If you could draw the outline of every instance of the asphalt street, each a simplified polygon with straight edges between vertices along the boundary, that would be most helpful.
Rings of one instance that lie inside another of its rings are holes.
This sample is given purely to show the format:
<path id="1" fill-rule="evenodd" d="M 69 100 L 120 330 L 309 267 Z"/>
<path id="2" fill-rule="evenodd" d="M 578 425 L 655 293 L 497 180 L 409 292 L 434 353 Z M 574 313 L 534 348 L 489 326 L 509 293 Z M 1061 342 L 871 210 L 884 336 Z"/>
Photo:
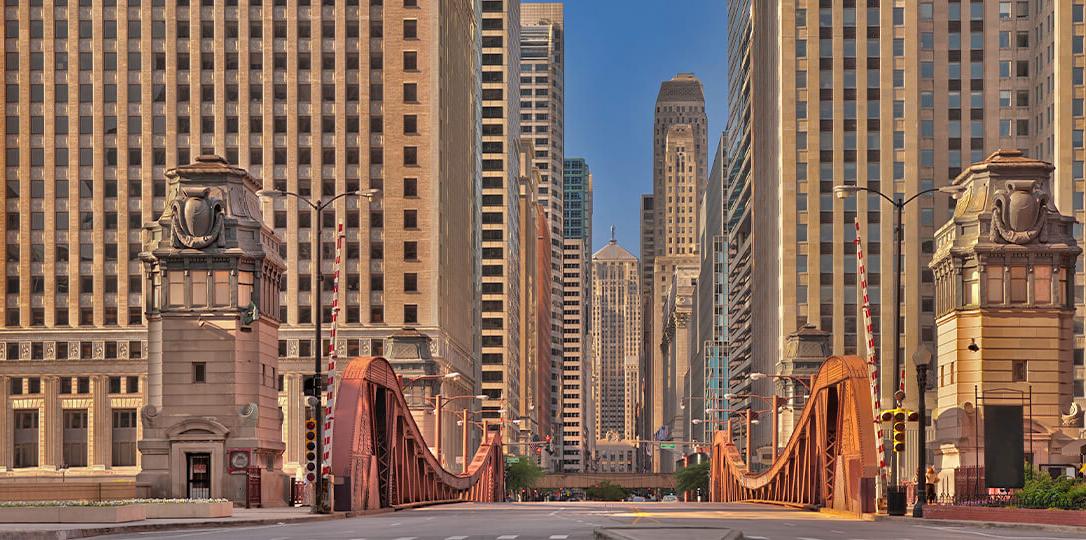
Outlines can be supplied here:
<path id="1" fill-rule="evenodd" d="M 675 503 L 619 503 L 584 502 L 580 503 L 518 503 L 446 505 L 364 517 L 309 523 L 248 527 L 166 531 L 109 536 L 110 539 L 273 540 L 320 540 L 324 539 L 379 540 L 580 540 L 592 538 L 594 529 L 602 527 L 654 527 L 677 526 L 729 527 L 741 530 L 748 540 L 1019 540 L 1057 540 L 1083 538 L 1083 534 L 1034 531 L 1023 529 L 944 526 L 928 522 L 896 521 L 858 521 L 825 514 L 755 504 Z M 646 538 L 664 537 L 647 532 Z"/>

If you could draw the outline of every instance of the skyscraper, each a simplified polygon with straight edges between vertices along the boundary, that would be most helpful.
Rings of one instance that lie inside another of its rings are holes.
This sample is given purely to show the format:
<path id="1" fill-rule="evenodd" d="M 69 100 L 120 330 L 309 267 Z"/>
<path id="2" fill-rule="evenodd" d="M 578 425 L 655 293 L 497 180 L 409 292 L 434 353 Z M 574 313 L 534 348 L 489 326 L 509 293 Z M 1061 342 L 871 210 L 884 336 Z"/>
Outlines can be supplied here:
<path id="1" fill-rule="evenodd" d="M 61 396 L 75 397 L 90 411 L 93 430 L 81 432 L 91 468 L 69 470 L 66 476 L 135 475 L 139 456 L 111 462 L 109 437 L 133 437 L 122 424 L 110 431 L 110 403 L 123 404 L 125 421 L 138 422 L 147 357 L 139 230 L 170 204 L 164 172 L 201 154 L 219 154 L 262 180 L 264 189 L 289 191 L 313 200 L 370 188 L 382 190 L 373 202 L 345 196 L 318 217 L 293 197 L 263 202 L 263 215 L 282 238 L 287 269 L 280 298 L 280 390 L 284 405 L 287 469 L 301 460 L 302 375 L 312 370 L 314 350 L 313 319 L 331 320 L 333 270 L 341 271 L 337 347 L 342 355 L 389 354 L 388 337 L 408 325 L 426 336 L 430 346 L 424 362 L 413 361 L 411 370 L 462 374 L 432 389 L 447 394 L 477 394 L 480 322 L 478 288 L 464 285 L 479 282 L 478 63 L 477 20 L 473 2 L 467 0 L 327 6 L 293 1 L 243 7 L 173 2 L 94 6 L 23 3 L 5 10 L 3 85 L 6 189 L 0 195 L 7 210 L 1 249 L 8 264 L 3 296 L 3 358 L 31 361 L 0 376 L 0 403 L 16 385 L 23 396 L 19 406 L 40 415 L 41 433 L 61 433 Z M 51 468 L 62 464 L 61 437 L 49 435 L 19 466 Z M 310 258 L 315 248 L 324 252 L 322 299 L 314 299 L 315 273 Z M 459 430 L 448 420 L 446 452 L 459 453 Z M 337 222 L 345 226 L 341 266 L 334 265 Z M 0 432 L 11 430 L 3 413 Z M 0 459 L 11 460 L 5 441 Z"/>
<path id="2" fill-rule="evenodd" d="M 537 188 L 549 225 L 551 271 L 551 392 L 547 403 L 536 404 L 538 414 L 549 415 L 546 419 L 539 418 L 542 433 L 550 433 L 550 423 L 560 421 L 555 416 L 560 409 L 560 372 L 563 355 L 562 332 L 563 306 L 562 258 L 563 246 L 563 194 L 562 177 L 564 153 L 564 76 L 565 58 L 563 4 L 555 2 L 522 3 L 520 15 L 520 91 L 517 95 L 522 122 L 522 134 L 532 141 L 533 158 L 532 165 L 540 171 L 540 182 Z M 561 435 L 560 429 L 553 434 Z"/>
<path id="3" fill-rule="evenodd" d="M 926 266 L 934 250 L 934 232 L 949 216 L 950 201 L 944 194 L 926 195 L 910 203 L 904 211 L 901 350 L 895 350 L 894 330 L 881 324 L 898 316 L 893 307 L 894 259 L 884 247 L 894 238 L 892 205 L 873 193 L 837 200 L 831 191 L 836 184 L 857 184 L 899 200 L 948 183 L 966 166 L 1001 148 L 1020 148 L 1057 166 L 1052 186 L 1057 207 L 1082 219 L 1084 144 L 1081 125 L 1083 81 L 1082 52 L 1084 8 L 1081 2 L 1002 1 L 875 3 L 818 7 L 814 3 L 737 0 L 731 2 L 731 53 L 747 61 L 730 62 L 733 91 L 742 81 L 747 89 L 733 114 L 751 119 L 749 130 L 736 125 L 738 134 L 750 133 L 751 144 L 730 143 L 742 156 L 729 158 L 742 168 L 731 187 L 733 216 L 751 225 L 732 228 L 732 279 L 752 282 L 734 288 L 733 326 L 749 324 L 759 331 L 734 333 L 732 366 L 752 362 L 754 371 L 772 370 L 786 337 L 809 321 L 832 334 L 833 353 L 862 353 L 866 350 L 856 272 L 854 217 L 858 218 L 863 236 L 884 397 L 893 390 L 894 357 L 909 368 L 907 395 L 913 400 L 911 357 L 920 345 L 934 346 L 934 278 Z M 1076 355 L 1082 357 L 1081 323 L 1084 311 L 1079 297 Z M 1076 396 L 1082 398 L 1082 362 L 1075 369 Z M 1083 268 L 1075 275 L 1076 290 L 1083 290 Z"/>
<path id="4" fill-rule="evenodd" d="M 507 0 L 503 2 L 482 2 L 482 55 L 481 92 L 482 104 L 482 253 L 482 391 L 489 398 L 483 402 L 483 417 L 493 420 L 501 417 L 518 418 L 528 406 L 521 401 L 521 341 L 525 330 L 520 326 L 523 297 L 519 294 L 523 245 L 516 241 L 525 220 L 520 215 L 520 193 L 523 169 L 520 160 L 532 153 L 521 145 L 518 106 L 520 0 Z"/>
<path id="5" fill-rule="evenodd" d="M 639 271 L 637 258 L 616 243 L 613 239 L 592 256 L 591 342 L 594 380 L 593 385 L 595 416 L 595 438 L 602 441 L 612 432 L 625 441 L 636 440 L 637 367 L 641 350 L 641 302 L 639 290 Z"/>
<path id="6" fill-rule="evenodd" d="M 576 472 L 585 470 L 586 456 L 590 455 L 594 432 L 591 421 L 591 355 L 588 339 L 590 325 L 591 273 L 592 211 L 592 174 L 584 158 L 566 158 L 564 162 L 563 184 L 564 216 L 564 244 L 562 264 L 564 292 L 562 329 L 563 357 L 560 379 L 561 389 L 560 405 L 562 429 L 562 471 Z"/>
<path id="7" fill-rule="evenodd" d="M 651 415 L 651 433 L 665 427 L 669 433 L 688 434 L 687 423 L 682 422 L 680 397 L 687 395 L 685 386 L 689 369 L 689 358 L 677 358 L 678 365 L 669 365 L 660 346 L 664 338 L 666 321 L 664 309 L 677 267 L 697 264 L 697 204 L 705 187 L 707 166 L 706 119 L 702 86 L 699 80 L 691 74 L 681 74 L 661 84 L 655 108 L 654 136 L 652 237 L 653 251 L 641 255 L 651 260 L 652 268 L 648 275 L 641 275 L 642 291 L 650 296 L 648 306 L 653 317 L 642 324 L 650 324 L 649 342 L 642 345 L 649 369 L 646 414 Z M 654 470 L 669 470 L 671 464 L 654 455 Z"/>

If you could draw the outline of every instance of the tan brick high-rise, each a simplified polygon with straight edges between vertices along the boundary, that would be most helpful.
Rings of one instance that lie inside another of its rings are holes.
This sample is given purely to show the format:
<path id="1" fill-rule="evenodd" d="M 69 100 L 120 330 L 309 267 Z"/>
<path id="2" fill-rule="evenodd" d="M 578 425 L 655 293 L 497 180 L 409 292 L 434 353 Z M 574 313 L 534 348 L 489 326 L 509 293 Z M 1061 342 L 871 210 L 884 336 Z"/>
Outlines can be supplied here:
<path id="1" fill-rule="evenodd" d="M 2 475 L 39 475 L 62 463 L 61 446 L 72 449 L 73 456 L 89 454 L 96 474 L 134 474 L 138 459 L 127 446 L 108 450 L 96 446 L 96 435 L 112 423 L 116 441 L 134 437 L 140 428 L 128 412 L 139 408 L 146 357 L 137 229 L 161 213 L 165 204 L 165 170 L 204 154 L 219 154 L 262 180 L 264 189 L 288 190 L 313 199 L 373 187 L 382 192 L 372 203 L 346 196 L 320 217 L 326 226 L 317 245 L 312 242 L 315 220 L 308 208 L 291 198 L 264 202 L 263 215 L 284 241 L 287 270 L 280 294 L 280 398 L 285 414 L 286 462 L 300 460 L 301 376 L 312 368 L 314 317 L 329 321 L 336 223 L 344 223 L 345 238 L 339 295 L 339 348 L 342 355 L 383 354 L 387 336 L 407 325 L 431 337 L 435 372 L 459 371 L 464 377 L 444 384 L 443 394 L 477 393 L 479 346 L 479 269 L 477 137 L 478 30 L 474 3 L 468 0 L 363 2 L 217 2 L 93 2 L 8 3 L 2 32 L 5 145 L 2 161 L 6 185 L 0 197 L 7 213 L 0 250 L 5 260 L 0 384 L 4 389 L 5 424 L 18 424 L 19 451 L 14 453 L 6 430 L 0 455 Z M 310 255 L 315 248 L 324 251 L 323 313 L 317 313 Z M 445 441 L 461 440 L 450 416 Z M 62 432 L 58 420 L 72 410 L 72 427 Z M 69 459 L 70 476 L 92 472 Z M 90 409 L 88 423 L 75 413 Z M 446 449 L 459 456 L 458 443 Z"/>
<path id="2" fill-rule="evenodd" d="M 965 167 L 999 148 L 1025 148 L 1032 157 L 1054 163 L 1053 194 L 1058 208 L 1082 221 L 1086 147 L 1083 140 L 1084 5 L 1082 1 L 921 1 L 830 4 L 812 1 L 731 0 L 733 49 L 746 50 L 747 62 L 732 62 L 735 111 L 748 110 L 752 143 L 738 147 L 731 209 L 738 219 L 731 245 L 740 255 L 730 260 L 732 276 L 747 276 L 745 285 L 731 290 L 742 298 L 730 313 L 734 333 L 731 365 L 750 371 L 772 372 L 786 337 L 808 321 L 833 334 L 833 354 L 864 352 L 865 344 L 856 269 L 853 218 L 859 218 L 863 236 L 878 351 L 883 361 L 883 391 L 892 392 L 893 311 L 892 206 L 873 194 L 838 201 L 831 192 L 835 184 L 858 184 L 898 198 L 945 185 Z M 905 209 L 901 357 L 906 365 L 919 344 L 934 345 L 934 279 L 926 266 L 935 250 L 935 227 L 947 219 L 951 201 L 938 193 L 915 200 Z M 1083 394 L 1083 269 L 1080 263 L 1075 279 L 1076 296 L 1074 394 L 1081 401 Z M 736 370 L 732 370 L 736 386 L 749 384 Z M 754 389 L 765 393 L 771 388 L 759 382 Z M 769 442 L 767 431 L 756 438 Z"/>

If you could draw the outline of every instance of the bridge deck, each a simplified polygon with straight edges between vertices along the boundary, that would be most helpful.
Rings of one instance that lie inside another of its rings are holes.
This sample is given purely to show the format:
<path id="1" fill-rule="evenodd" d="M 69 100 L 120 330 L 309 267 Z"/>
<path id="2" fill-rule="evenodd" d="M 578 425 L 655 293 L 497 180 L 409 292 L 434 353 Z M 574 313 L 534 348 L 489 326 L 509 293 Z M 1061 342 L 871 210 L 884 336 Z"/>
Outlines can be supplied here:
<path id="1" fill-rule="evenodd" d="M 579 473 L 577 474 L 546 474 L 536 483 L 535 488 L 540 489 L 558 489 L 587 488 L 604 481 L 608 481 L 624 488 L 657 488 L 674 489 L 675 483 L 673 475 L 666 473 Z"/>

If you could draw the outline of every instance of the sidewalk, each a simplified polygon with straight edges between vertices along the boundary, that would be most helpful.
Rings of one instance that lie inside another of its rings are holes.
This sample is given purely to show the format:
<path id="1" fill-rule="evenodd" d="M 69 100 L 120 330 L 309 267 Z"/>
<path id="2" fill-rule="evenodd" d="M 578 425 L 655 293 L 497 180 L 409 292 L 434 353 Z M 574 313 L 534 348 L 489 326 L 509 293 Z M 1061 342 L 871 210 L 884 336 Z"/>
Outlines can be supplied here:
<path id="1" fill-rule="evenodd" d="M 890 521 L 909 522 L 927 524 L 935 526 L 990 528 L 1025 529 L 1040 531 L 1067 533 L 1082 533 L 1086 539 L 1086 527 L 1069 526 L 1045 524 L 968 520 L 935 519 L 929 518 L 915 518 L 908 516 L 890 516 L 883 514 L 873 515 L 873 521 Z"/>
<path id="2" fill-rule="evenodd" d="M 108 534 L 131 533 L 177 529 L 189 529 L 193 528 L 268 525 L 287 522 L 321 521 L 346 518 L 344 513 L 320 515 L 310 513 L 308 507 L 289 507 L 285 508 L 251 509 L 235 508 L 233 516 L 224 518 L 158 519 L 116 524 L 102 523 L 45 523 L 41 524 L 29 523 L 0 523 L 0 540 L 64 540 L 74 538 L 83 538 Z"/>

